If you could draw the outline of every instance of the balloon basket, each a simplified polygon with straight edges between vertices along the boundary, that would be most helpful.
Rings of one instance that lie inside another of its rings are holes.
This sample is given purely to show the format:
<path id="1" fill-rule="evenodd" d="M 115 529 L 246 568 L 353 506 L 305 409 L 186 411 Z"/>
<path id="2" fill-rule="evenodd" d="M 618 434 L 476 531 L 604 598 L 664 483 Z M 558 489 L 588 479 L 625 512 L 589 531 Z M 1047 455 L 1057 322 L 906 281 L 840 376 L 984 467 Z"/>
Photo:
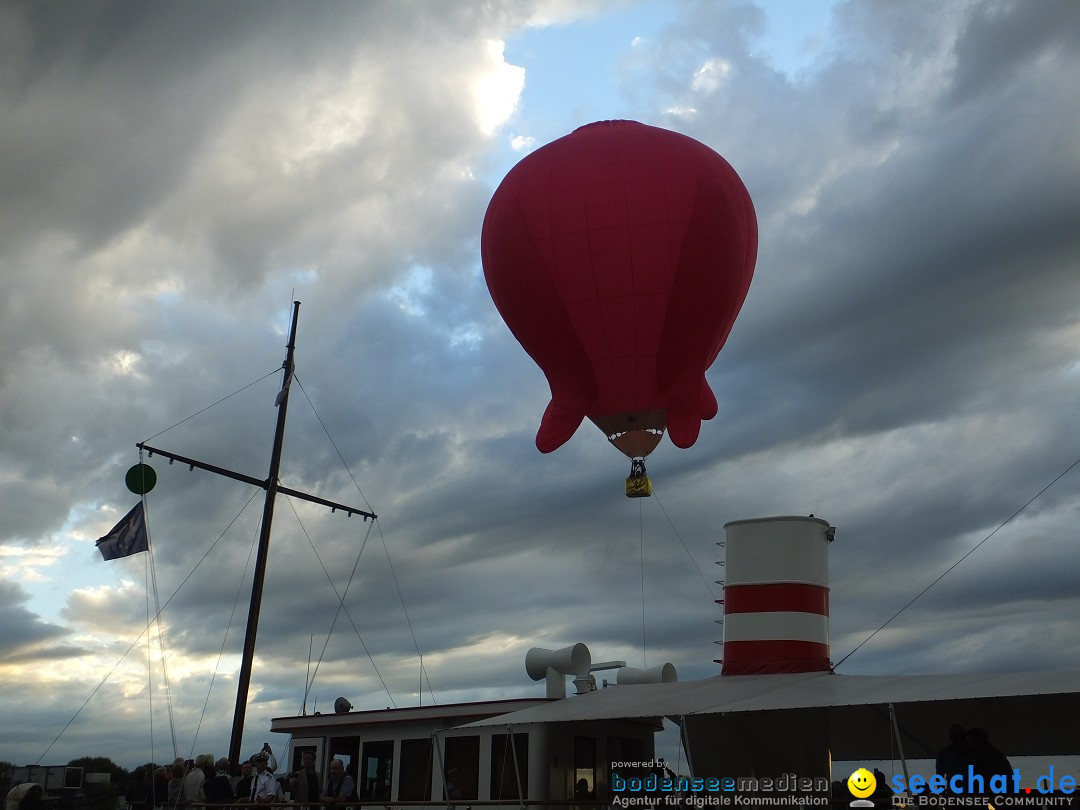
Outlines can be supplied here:
<path id="1" fill-rule="evenodd" d="M 626 497 L 631 498 L 650 497 L 653 493 L 651 481 L 647 475 L 632 475 L 626 478 L 625 489 Z"/>

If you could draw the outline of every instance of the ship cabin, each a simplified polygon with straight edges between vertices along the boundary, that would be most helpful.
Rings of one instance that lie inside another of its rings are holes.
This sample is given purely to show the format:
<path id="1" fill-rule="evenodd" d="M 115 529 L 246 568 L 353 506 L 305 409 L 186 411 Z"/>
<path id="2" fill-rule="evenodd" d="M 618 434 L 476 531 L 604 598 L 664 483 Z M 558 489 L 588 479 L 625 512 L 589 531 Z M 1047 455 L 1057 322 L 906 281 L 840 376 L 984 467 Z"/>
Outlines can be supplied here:
<path id="1" fill-rule="evenodd" d="M 556 652 L 534 648 L 527 658 L 527 671 L 536 680 L 547 678 L 547 697 L 487 701 L 376 710 L 354 711 L 348 701 L 339 697 L 334 713 L 279 717 L 271 720 L 271 731 L 292 736 L 286 770 L 298 771 L 303 753 L 314 752 L 317 769 L 325 776 L 331 759 L 340 759 L 355 782 L 358 802 L 406 804 L 433 801 L 485 801 L 535 805 L 547 802 L 608 802 L 611 795 L 610 776 L 614 762 L 618 773 L 629 773 L 626 763 L 649 763 L 655 759 L 654 734 L 663 728 L 661 717 L 582 720 L 563 723 L 497 723 L 498 718 L 566 699 L 563 675 L 575 675 L 576 695 L 597 689 L 590 671 L 606 665 L 593 666 L 586 645 L 578 644 Z"/>

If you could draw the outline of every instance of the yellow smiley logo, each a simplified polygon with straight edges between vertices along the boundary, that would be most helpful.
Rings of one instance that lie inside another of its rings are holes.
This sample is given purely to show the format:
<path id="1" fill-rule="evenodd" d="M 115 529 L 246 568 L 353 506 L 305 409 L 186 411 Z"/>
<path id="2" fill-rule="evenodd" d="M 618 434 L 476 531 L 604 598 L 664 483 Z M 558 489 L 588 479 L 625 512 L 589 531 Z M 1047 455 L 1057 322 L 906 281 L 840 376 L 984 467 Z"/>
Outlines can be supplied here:
<path id="1" fill-rule="evenodd" d="M 864 768 L 860 768 L 851 774 L 847 782 L 850 793 L 857 798 L 863 799 L 871 795 L 876 790 L 876 779 L 873 773 Z"/>

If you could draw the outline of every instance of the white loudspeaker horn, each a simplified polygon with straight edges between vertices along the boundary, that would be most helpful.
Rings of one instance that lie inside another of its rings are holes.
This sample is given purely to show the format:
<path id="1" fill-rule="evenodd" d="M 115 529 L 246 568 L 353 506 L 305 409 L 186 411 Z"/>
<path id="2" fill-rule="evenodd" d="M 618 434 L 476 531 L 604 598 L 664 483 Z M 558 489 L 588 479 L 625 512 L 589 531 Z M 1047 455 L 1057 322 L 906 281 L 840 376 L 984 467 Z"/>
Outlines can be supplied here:
<path id="1" fill-rule="evenodd" d="M 539 680 L 545 677 L 548 669 L 553 669 L 564 675 L 587 675 L 591 664 L 591 654 L 587 646 L 582 643 L 578 643 L 555 651 L 542 648 L 531 648 L 526 654 L 526 671 L 533 680 Z"/>
<path id="2" fill-rule="evenodd" d="M 581 676 L 588 675 L 591 664 L 591 654 L 586 644 L 579 643 L 554 651 L 542 648 L 532 648 L 527 652 L 525 664 L 527 673 L 532 680 L 547 679 L 547 697 L 561 698 L 565 696 L 564 675 L 574 675 Z"/>
<path id="3" fill-rule="evenodd" d="M 616 682 L 619 685 L 656 683 L 669 683 L 677 681 L 677 672 L 673 664 L 667 663 L 660 666 L 644 669 L 629 667 L 622 667 L 617 671 Z"/>

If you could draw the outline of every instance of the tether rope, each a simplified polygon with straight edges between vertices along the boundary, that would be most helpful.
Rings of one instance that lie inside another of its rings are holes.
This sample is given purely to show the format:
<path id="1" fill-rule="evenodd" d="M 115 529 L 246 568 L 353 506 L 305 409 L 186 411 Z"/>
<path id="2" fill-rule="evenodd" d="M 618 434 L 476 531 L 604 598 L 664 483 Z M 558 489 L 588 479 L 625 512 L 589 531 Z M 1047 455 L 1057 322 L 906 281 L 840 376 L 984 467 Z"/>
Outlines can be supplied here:
<path id="1" fill-rule="evenodd" d="M 642 640 L 643 668 L 647 668 L 646 643 L 646 615 L 645 582 L 644 539 L 643 510 L 643 506 L 640 499 L 638 499 L 639 513 L 639 549 L 640 567 L 642 634 Z"/>

